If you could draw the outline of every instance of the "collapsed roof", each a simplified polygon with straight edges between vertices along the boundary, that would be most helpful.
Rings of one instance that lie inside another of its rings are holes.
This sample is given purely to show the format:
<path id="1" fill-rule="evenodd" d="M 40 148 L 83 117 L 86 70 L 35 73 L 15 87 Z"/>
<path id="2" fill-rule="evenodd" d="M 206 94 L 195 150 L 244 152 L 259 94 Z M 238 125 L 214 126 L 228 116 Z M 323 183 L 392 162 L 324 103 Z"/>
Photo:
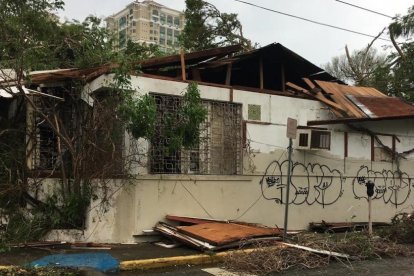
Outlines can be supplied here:
<path id="1" fill-rule="evenodd" d="M 251 91 L 287 96 L 306 98 L 320 101 L 329 107 L 336 116 L 336 120 L 309 122 L 309 125 L 314 125 L 353 121 L 374 120 L 393 118 L 399 118 L 414 117 L 414 106 L 400 99 L 387 96 L 374 88 L 348 86 L 325 71 L 277 42 L 264 47 L 240 54 L 241 46 L 235 45 L 189 53 L 154 58 L 136 62 L 142 74 L 151 77 L 165 78 L 173 80 L 188 81 L 195 81 Z M 101 75 L 109 73 L 120 65 L 114 64 L 108 64 L 96 68 L 82 69 L 66 69 L 31 73 L 31 79 L 33 83 L 55 82 L 70 79 L 78 79 L 88 82 Z"/>

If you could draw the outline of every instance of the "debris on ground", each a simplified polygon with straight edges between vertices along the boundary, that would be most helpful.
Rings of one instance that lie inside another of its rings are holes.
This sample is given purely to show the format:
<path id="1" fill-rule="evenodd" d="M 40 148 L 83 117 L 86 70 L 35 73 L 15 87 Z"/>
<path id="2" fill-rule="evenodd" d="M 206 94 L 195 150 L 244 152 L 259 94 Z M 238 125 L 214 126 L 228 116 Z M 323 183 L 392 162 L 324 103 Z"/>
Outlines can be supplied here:
<path id="1" fill-rule="evenodd" d="M 9 269 L 3 270 L 0 271 L 0 275 L 14 276 L 18 276 L 22 275 L 27 276 L 52 276 L 50 275 L 57 276 L 72 276 L 85 275 L 80 270 L 76 269 L 68 268 L 48 267 L 38 268 L 16 267 L 10 267 Z"/>
<path id="2" fill-rule="evenodd" d="M 361 260 L 368 259 L 386 257 L 407 256 L 411 254 L 411 250 L 407 247 L 390 240 L 389 239 L 376 236 L 371 238 L 366 232 L 348 232 L 350 233 L 332 234 L 325 234 L 303 233 L 295 237 L 295 242 L 302 245 L 318 249 L 340 252 L 346 254 L 353 256 Z"/>
<path id="3" fill-rule="evenodd" d="M 224 266 L 228 269 L 236 272 L 249 273 L 257 275 L 264 275 L 273 272 L 281 272 L 293 268 L 303 268 L 310 269 L 325 266 L 329 264 L 329 257 L 300 249 L 291 247 L 281 247 L 277 248 L 273 247 L 269 247 L 269 243 L 256 243 L 254 246 L 255 250 L 249 253 L 243 254 L 230 253 L 229 255 L 225 257 Z"/>
<path id="4" fill-rule="evenodd" d="M 257 243 L 253 245 L 256 250 L 245 254 L 230 254 L 225 259 L 225 266 L 229 269 L 238 272 L 249 273 L 261 275 L 273 272 L 279 272 L 293 268 L 301 268 L 306 269 L 322 267 L 328 265 L 330 261 L 335 260 L 349 265 L 351 260 L 361 260 L 386 257 L 408 256 L 412 255 L 412 251 L 407 247 L 396 243 L 387 239 L 376 237 L 371 238 L 364 232 L 351 232 L 353 233 L 328 234 L 302 233 L 297 235 L 293 238 L 296 244 L 278 242 L 278 244 L 285 245 L 280 247 L 268 247 L 275 244 L 263 243 Z"/>
<path id="5" fill-rule="evenodd" d="M 391 226 L 387 228 L 381 230 L 381 234 L 390 239 L 402 243 L 414 243 L 414 213 L 409 213 L 403 212 L 395 215 L 391 220 Z"/>
<path id="6" fill-rule="evenodd" d="M 327 222 L 323 220 L 321 221 L 323 222 L 311 222 L 309 225 L 309 230 L 314 232 L 323 233 L 337 233 L 353 231 L 359 231 L 363 230 L 368 229 L 368 222 Z M 373 222 L 372 225 L 374 227 L 383 227 L 392 225 L 390 223 L 382 222 Z"/>
<path id="7" fill-rule="evenodd" d="M 241 244 L 249 244 L 260 241 L 276 241 L 280 240 L 284 230 L 277 228 L 272 228 L 257 224 L 233 221 L 213 220 L 188 217 L 166 216 L 167 219 L 184 225 L 175 226 L 164 222 L 159 222 L 153 229 L 170 239 L 184 244 L 196 249 L 203 251 L 215 251 L 223 249 L 240 247 Z"/>

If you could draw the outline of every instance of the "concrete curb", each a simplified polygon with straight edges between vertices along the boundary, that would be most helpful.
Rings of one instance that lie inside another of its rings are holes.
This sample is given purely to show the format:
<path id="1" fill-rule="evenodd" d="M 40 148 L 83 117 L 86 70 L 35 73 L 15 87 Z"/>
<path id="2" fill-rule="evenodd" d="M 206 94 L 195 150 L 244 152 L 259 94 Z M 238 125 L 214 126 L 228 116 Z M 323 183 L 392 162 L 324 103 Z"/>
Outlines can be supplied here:
<path id="1" fill-rule="evenodd" d="M 120 262 L 120 271 L 147 270 L 158 268 L 164 268 L 173 266 L 188 265 L 195 265 L 216 264 L 224 261 L 225 257 L 229 256 L 231 254 L 247 254 L 258 250 L 265 251 L 276 249 L 280 249 L 284 245 L 265 247 L 264 248 L 256 249 L 235 250 L 229 251 L 210 254 L 200 254 L 185 256 L 180 256 L 160 258 L 138 260 L 134 260 L 124 261 Z M 4 266 L 0 265 L 0 272 L 10 270 L 19 266 Z"/>
<path id="2" fill-rule="evenodd" d="M 216 264 L 224 261 L 225 257 L 229 256 L 231 254 L 244 254 L 259 250 L 268 251 L 266 250 L 278 249 L 284 246 L 274 246 L 261 249 L 250 249 L 229 251 L 211 254 L 212 255 L 205 254 L 201 254 L 185 256 L 181 256 L 151 259 L 137 260 L 124 261 L 120 263 L 120 271 L 144 270 L 148 270 L 158 268 L 164 268 L 173 266 L 188 265 L 195 265 Z"/>
<path id="3" fill-rule="evenodd" d="M 12 269 L 17 267 L 15 266 L 10 266 L 12 265 L 8 266 L 0 265 L 0 272 L 3 271 L 11 270 Z"/>

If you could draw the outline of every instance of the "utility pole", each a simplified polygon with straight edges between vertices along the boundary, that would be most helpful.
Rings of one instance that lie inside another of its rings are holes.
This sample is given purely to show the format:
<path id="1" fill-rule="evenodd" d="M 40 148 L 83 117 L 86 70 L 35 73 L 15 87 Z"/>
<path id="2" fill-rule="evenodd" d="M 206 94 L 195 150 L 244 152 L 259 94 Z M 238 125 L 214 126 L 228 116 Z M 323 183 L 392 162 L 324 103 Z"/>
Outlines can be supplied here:
<path id="1" fill-rule="evenodd" d="M 289 195 L 291 178 L 292 164 L 292 159 L 291 161 L 293 139 L 296 139 L 297 127 L 297 120 L 290 118 L 288 118 L 287 123 L 287 137 L 289 138 L 288 157 L 288 170 L 287 175 L 288 177 L 286 187 L 285 211 L 284 222 L 284 226 L 283 241 L 286 241 L 288 226 L 288 217 L 289 199 Z"/>
<path id="2" fill-rule="evenodd" d="M 375 185 L 371 180 L 368 180 L 366 184 L 368 200 L 368 232 L 369 236 L 372 236 L 372 197 L 374 193 L 374 189 Z"/>

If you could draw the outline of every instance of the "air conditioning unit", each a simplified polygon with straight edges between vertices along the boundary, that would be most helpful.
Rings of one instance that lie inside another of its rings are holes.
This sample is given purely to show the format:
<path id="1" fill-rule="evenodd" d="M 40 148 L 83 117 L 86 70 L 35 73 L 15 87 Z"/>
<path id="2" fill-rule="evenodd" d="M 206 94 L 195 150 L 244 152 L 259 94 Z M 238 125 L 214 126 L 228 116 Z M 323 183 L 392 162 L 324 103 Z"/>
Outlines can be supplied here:
<path id="1" fill-rule="evenodd" d="M 302 150 L 330 150 L 331 140 L 331 132 L 327 130 L 311 129 L 298 129 L 297 133 L 297 137 L 295 141 L 295 149 Z"/>
<path id="2" fill-rule="evenodd" d="M 295 140 L 295 149 L 308 150 L 310 150 L 311 134 L 311 130 L 309 129 L 298 129 L 297 132 L 297 136 Z"/>

